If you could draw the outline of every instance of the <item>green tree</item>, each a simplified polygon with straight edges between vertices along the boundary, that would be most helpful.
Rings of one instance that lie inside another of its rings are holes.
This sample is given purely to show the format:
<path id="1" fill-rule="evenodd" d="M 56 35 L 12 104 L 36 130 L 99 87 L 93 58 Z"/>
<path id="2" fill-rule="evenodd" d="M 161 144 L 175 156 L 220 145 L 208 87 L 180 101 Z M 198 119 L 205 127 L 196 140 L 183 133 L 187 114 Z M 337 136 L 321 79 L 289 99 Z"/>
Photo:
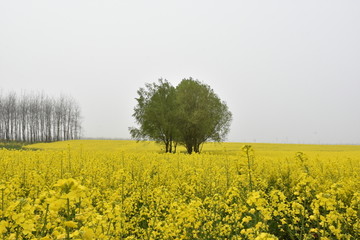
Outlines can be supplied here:
<path id="1" fill-rule="evenodd" d="M 209 86 L 191 78 L 187 79 L 183 79 L 175 89 L 167 80 L 159 79 L 158 83 L 148 84 L 138 90 L 137 104 L 133 115 L 140 128 L 129 128 L 131 136 L 135 139 L 140 140 L 153 140 L 164 143 L 166 152 L 175 152 L 177 143 L 184 145 L 189 153 L 195 152 L 199 154 L 201 144 L 207 141 L 223 141 L 229 131 L 232 115 L 225 102 L 221 101 L 220 99 Z"/>
<path id="2" fill-rule="evenodd" d="M 175 117 L 174 112 L 175 108 L 175 89 L 167 80 L 159 79 L 157 85 L 156 83 L 150 84 L 146 84 L 144 88 L 140 88 L 138 91 L 137 105 L 134 109 L 133 117 L 140 126 L 139 128 L 129 128 L 132 138 L 139 140 L 153 140 L 164 143 L 166 152 L 171 152 L 176 151 L 176 143 L 174 143 L 175 128 L 174 121 Z"/>
<path id="3" fill-rule="evenodd" d="M 188 79 L 183 79 L 181 83 L 176 88 L 176 103 L 178 107 L 176 112 L 177 120 L 177 141 L 186 147 L 188 153 L 194 152 L 199 153 L 201 144 L 209 140 L 216 141 L 220 141 L 224 140 L 229 131 L 232 115 L 225 102 L 221 101 L 220 99 L 209 86 L 196 80 L 190 78 Z"/>

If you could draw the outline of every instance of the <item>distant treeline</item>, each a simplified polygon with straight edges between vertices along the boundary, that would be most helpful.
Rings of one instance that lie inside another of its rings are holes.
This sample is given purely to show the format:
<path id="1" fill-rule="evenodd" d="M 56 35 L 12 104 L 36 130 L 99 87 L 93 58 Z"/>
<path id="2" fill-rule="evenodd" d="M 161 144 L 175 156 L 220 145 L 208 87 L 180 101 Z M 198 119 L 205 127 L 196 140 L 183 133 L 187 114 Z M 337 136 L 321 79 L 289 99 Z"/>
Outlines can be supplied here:
<path id="1" fill-rule="evenodd" d="M 5 141 L 46 142 L 76 139 L 80 138 L 81 130 L 80 108 L 76 101 L 71 97 L 61 96 L 57 98 L 49 97 L 42 93 L 37 93 L 33 94 L 23 93 L 19 95 L 14 92 L 3 94 L 0 91 L 0 140 Z"/>

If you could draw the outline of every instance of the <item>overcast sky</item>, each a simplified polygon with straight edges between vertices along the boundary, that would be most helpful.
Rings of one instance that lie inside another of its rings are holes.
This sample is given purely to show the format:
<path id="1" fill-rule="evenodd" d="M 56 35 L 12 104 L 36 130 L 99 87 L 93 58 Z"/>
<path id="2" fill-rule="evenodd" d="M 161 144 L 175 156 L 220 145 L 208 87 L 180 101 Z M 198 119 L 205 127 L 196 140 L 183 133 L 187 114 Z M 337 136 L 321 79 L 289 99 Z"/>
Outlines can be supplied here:
<path id="1" fill-rule="evenodd" d="M 260 1 L 162 0 L 94 1 L 90 0 L 32 1 L 2 0 L 0 4 L 0 88 L 4 92 L 11 91 L 42 91 L 51 96 L 70 94 L 77 100 L 82 110 L 84 137 L 129 138 L 128 127 L 135 126 L 132 116 L 137 90 L 147 82 L 154 82 L 162 76 L 176 86 L 183 78 L 192 77 L 210 85 L 222 100 L 226 101 L 233 114 L 233 121 L 227 141 L 342 144 L 360 144 L 360 1 L 303 0 L 299 1 Z"/>

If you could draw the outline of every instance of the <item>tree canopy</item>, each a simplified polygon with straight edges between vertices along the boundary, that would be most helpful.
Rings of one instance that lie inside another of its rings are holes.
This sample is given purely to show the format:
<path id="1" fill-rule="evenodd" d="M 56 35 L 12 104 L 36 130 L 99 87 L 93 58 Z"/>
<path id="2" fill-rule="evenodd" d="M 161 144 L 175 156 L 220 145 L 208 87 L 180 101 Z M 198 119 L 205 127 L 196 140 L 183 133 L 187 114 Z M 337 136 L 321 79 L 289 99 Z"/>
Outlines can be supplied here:
<path id="1" fill-rule="evenodd" d="M 154 140 L 158 142 L 162 142 L 165 146 L 165 152 L 175 152 L 177 144 L 185 145 L 188 153 L 196 152 L 199 153 L 201 144 L 207 141 L 223 141 L 229 131 L 232 115 L 225 102 L 221 101 L 220 99 L 209 86 L 197 80 L 190 78 L 188 79 L 183 79 L 175 89 L 167 80 L 159 79 L 158 83 L 146 84 L 145 88 L 141 88 L 137 91 L 138 95 L 137 102 L 133 116 L 139 126 L 130 128 L 130 133 L 133 138 L 139 140 Z"/>

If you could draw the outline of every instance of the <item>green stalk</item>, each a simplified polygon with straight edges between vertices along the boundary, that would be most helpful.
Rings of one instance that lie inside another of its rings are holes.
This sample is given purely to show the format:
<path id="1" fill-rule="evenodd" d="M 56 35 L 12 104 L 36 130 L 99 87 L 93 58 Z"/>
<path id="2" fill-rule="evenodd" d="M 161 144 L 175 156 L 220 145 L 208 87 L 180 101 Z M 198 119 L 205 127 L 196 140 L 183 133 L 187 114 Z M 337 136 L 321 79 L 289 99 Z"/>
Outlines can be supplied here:
<path id="1" fill-rule="evenodd" d="M 67 219 L 68 221 L 71 220 L 70 217 L 70 201 L 68 197 L 67 200 Z M 66 226 L 66 239 L 69 240 L 70 240 L 70 231 L 69 227 Z"/>
<path id="2" fill-rule="evenodd" d="M 44 217 L 44 221 L 42 229 L 42 232 L 45 232 L 47 223 L 47 217 L 49 210 L 49 204 L 47 204 L 46 209 L 45 216 Z"/>
<path id="3" fill-rule="evenodd" d="M 253 188 L 252 175 L 252 169 L 251 164 L 252 166 L 251 159 L 252 161 L 250 154 L 251 147 L 250 145 L 246 145 L 243 147 L 243 151 L 245 152 L 247 159 L 248 170 L 249 180 L 249 184 L 250 192 L 251 192 Z"/>

